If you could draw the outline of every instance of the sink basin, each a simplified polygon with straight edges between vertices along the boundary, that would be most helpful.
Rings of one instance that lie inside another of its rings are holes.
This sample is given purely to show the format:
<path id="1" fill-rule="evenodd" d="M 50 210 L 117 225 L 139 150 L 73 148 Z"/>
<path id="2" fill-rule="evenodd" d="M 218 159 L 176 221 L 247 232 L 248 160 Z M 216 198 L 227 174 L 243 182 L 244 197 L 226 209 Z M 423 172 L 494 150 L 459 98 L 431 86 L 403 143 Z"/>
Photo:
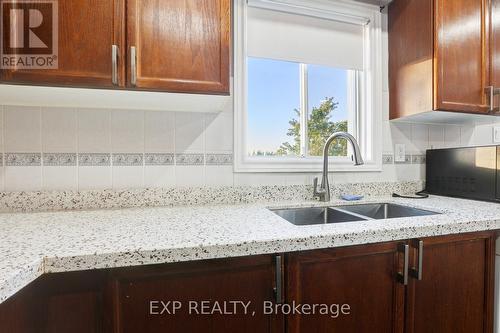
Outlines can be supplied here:
<path id="1" fill-rule="evenodd" d="M 298 226 L 307 225 L 327 224 L 334 223 L 353 222 L 367 220 L 367 218 L 363 218 L 349 213 L 340 211 L 333 208 L 300 208 L 296 209 L 289 209 L 271 210 L 276 214 L 293 224 Z"/>
<path id="2" fill-rule="evenodd" d="M 380 204 L 367 204 L 348 206 L 342 206 L 337 208 L 347 212 L 351 212 L 357 214 L 373 219 L 386 219 L 406 217 L 422 216 L 431 215 L 436 215 L 440 213 L 438 213 L 414 208 L 395 204 L 384 203 Z"/>
<path id="3" fill-rule="evenodd" d="M 365 204 L 323 208 L 310 208 L 280 209 L 272 210 L 274 213 L 295 225 L 301 226 L 310 225 L 338 223 L 353 222 L 380 219 L 386 219 L 406 217 L 424 216 L 429 215 L 437 215 L 438 213 L 395 204 L 384 203 L 380 204 Z"/>

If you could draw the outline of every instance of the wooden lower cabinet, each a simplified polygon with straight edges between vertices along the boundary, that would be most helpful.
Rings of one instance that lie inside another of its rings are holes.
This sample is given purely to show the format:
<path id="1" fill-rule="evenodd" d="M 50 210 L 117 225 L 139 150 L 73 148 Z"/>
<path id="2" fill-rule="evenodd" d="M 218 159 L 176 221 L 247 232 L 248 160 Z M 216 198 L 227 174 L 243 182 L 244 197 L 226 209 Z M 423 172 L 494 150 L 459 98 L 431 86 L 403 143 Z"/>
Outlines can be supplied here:
<path id="1" fill-rule="evenodd" d="M 0 333 L 146 333 L 150 332 L 187 333 L 206 332 L 271 333 L 284 331 L 284 316 L 263 315 L 263 302 L 275 302 L 276 272 L 275 256 L 266 255 L 241 258 L 214 260 L 97 271 L 51 274 L 43 276 L 0 305 Z M 173 302 L 181 302 L 182 308 L 172 313 Z M 194 302 L 191 313 L 189 313 L 190 302 Z M 220 308 L 226 315 L 218 314 Z M 246 308 L 242 305 L 240 301 L 245 302 Z M 170 314 L 164 311 L 168 307 Z"/>
<path id="2" fill-rule="evenodd" d="M 336 319 L 329 315 L 294 315 L 287 318 L 288 332 L 363 333 L 380 333 L 403 332 L 404 297 L 405 287 L 402 283 L 398 282 L 398 273 L 402 267 L 403 257 L 399 250 L 402 242 L 360 246 L 305 252 L 289 255 L 287 262 L 287 298 L 288 304 L 294 302 L 304 304 L 348 304 L 351 312 L 347 315 L 340 314 Z"/>
<path id="3" fill-rule="evenodd" d="M 111 332 L 109 317 L 105 315 L 106 311 L 105 289 L 105 273 L 101 271 L 94 271 L 90 272 L 76 272 L 60 274 L 50 274 L 43 276 L 0 305 L 0 332 L 4 333 L 90 333 Z"/>
<path id="4" fill-rule="evenodd" d="M 262 307 L 265 302 L 274 302 L 275 268 L 273 255 L 246 258 L 201 262 L 189 264 L 184 263 L 148 269 L 138 268 L 113 274 L 114 293 L 117 304 L 115 316 L 115 332 L 123 333 L 190 332 L 210 332 L 214 333 L 227 332 L 249 333 L 262 332 L 283 332 L 283 320 L 278 316 L 268 316 L 263 314 Z M 244 307 L 241 301 L 247 305 L 246 315 Z M 169 306 L 165 310 L 161 302 Z"/>
<path id="5" fill-rule="evenodd" d="M 385 243 L 291 253 L 280 255 L 270 255 L 82 272 L 51 274 L 43 276 L 0 305 L 0 332 L 17 333 L 83 333 L 214 332 L 369 333 L 492 333 L 493 327 L 495 232 L 476 233 L 407 240 Z M 265 302 L 280 310 L 277 314 L 264 315 L 263 311 Z M 302 316 L 290 311 L 297 304 Z M 323 304 L 329 307 L 325 315 L 319 309 Z M 248 306 L 247 315 L 242 304 L 233 302 L 245 302 Z M 403 276 L 408 265 L 407 286 Z M 310 314 L 316 304 L 316 314 Z"/>
<path id="6" fill-rule="evenodd" d="M 389 243 L 304 252 L 289 255 L 287 262 L 287 302 L 305 303 L 350 304 L 351 313 L 334 318 L 325 315 L 287 316 L 288 332 L 369 333 L 403 332 L 410 333 L 492 333 L 493 327 L 495 232 L 476 233 L 428 238 Z M 404 270 L 404 259 L 401 253 L 406 244 L 409 248 L 408 283 L 406 287 L 401 283 L 400 275 Z M 419 255 L 422 255 L 421 281 L 419 279 Z M 422 240 L 422 252 L 418 245 Z"/>
<path id="7" fill-rule="evenodd" d="M 423 239 L 423 261 L 422 280 L 410 279 L 408 287 L 407 308 L 407 333 L 489 333 L 493 331 L 494 274 L 495 238 L 491 232 L 454 236 L 427 238 Z M 418 251 L 414 251 L 413 266 L 417 266 Z M 412 245 L 417 245 L 414 240 Z"/>

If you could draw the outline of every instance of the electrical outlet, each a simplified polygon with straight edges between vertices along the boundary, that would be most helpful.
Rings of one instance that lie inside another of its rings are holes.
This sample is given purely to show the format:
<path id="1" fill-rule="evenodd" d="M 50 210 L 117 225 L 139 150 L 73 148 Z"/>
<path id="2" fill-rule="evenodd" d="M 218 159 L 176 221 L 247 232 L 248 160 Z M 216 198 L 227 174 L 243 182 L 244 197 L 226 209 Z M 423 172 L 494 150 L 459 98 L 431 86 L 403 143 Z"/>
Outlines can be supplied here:
<path id="1" fill-rule="evenodd" d="M 404 144 L 396 144 L 395 147 L 395 157 L 394 155 L 395 162 L 405 162 L 406 156 L 406 148 Z"/>
<path id="2" fill-rule="evenodd" d="M 493 139 L 494 143 L 500 143 L 500 126 L 497 126 L 493 128 Z"/>

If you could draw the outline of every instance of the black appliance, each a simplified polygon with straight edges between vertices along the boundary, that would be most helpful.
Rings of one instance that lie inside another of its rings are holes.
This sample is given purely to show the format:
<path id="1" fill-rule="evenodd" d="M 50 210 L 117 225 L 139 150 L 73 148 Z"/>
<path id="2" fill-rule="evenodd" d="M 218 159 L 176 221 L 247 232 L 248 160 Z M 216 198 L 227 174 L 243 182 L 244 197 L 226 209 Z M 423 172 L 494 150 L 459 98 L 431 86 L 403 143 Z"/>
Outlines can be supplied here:
<path id="1" fill-rule="evenodd" d="M 500 201 L 500 146 L 484 146 L 482 147 L 474 147 L 428 150 L 426 156 L 426 192 L 431 194 L 489 201 Z"/>

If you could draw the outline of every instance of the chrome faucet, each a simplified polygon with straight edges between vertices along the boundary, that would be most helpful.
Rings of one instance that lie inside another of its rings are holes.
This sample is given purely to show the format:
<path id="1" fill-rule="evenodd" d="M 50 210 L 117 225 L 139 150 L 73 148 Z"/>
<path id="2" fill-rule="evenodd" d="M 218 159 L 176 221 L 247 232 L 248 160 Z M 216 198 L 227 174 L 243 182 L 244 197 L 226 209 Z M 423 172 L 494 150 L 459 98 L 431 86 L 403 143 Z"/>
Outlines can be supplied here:
<path id="1" fill-rule="evenodd" d="M 333 141 L 337 138 L 344 138 L 352 145 L 354 153 L 353 154 L 354 164 L 357 166 L 364 164 L 361 154 L 359 146 L 356 139 L 350 134 L 345 132 L 337 132 L 330 136 L 326 141 L 323 153 L 323 169 L 322 182 L 320 187 L 318 189 L 318 177 L 314 178 L 314 197 L 319 199 L 320 201 L 325 202 L 330 201 L 330 190 L 328 178 L 329 155 L 329 148 Z"/>

